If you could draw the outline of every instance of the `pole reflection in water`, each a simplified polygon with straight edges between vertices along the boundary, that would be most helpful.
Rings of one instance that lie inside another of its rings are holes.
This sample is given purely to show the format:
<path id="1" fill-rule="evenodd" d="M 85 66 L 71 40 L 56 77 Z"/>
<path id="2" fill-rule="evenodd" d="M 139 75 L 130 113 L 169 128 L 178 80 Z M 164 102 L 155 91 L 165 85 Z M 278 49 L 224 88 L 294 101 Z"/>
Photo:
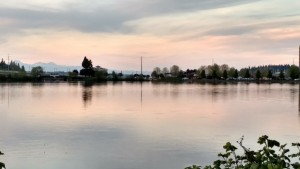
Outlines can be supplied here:
<path id="1" fill-rule="evenodd" d="M 140 83 L 141 88 L 140 93 L 141 91 L 141 97 L 140 98 L 141 102 L 141 106 L 142 106 L 143 100 L 143 82 Z"/>
<path id="2" fill-rule="evenodd" d="M 141 109 L 140 107 L 141 110 L 141 114 L 143 111 L 143 83 L 141 80 L 140 85 L 140 105 Z"/>
<path id="3" fill-rule="evenodd" d="M 11 85 L 7 84 L 7 96 L 8 106 L 9 108 L 9 103 L 10 99 L 9 94 L 10 96 L 9 91 L 10 86 Z"/>

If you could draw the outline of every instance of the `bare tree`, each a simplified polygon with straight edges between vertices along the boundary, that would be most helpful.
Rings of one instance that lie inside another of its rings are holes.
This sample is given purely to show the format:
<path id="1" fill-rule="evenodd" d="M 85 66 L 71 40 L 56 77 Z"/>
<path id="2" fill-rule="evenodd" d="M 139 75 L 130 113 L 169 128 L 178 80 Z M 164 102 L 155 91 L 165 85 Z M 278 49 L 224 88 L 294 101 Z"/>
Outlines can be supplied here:
<path id="1" fill-rule="evenodd" d="M 173 76 L 177 76 L 179 74 L 180 70 L 179 66 L 175 65 L 174 65 L 170 68 L 170 72 Z"/>

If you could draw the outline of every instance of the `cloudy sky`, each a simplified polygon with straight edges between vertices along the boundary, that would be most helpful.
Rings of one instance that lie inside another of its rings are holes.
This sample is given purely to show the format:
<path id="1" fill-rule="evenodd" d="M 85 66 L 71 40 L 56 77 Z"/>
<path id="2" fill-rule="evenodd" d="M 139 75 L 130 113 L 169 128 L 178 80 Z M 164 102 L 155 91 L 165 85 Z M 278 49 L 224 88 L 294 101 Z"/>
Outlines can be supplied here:
<path id="1" fill-rule="evenodd" d="M 238 68 L 266 64 L 282 64 L 298 62 L 298 50 L 300 43 L 300 0 L 294 0 L 153 0 L 38 0 L 10 0 L 0 2 L 0 54 L 2 58 L 7 58 L 8 53 L 13 60 L 19 60 L 26 63 L 45 62 L 54 62 L 58 64 L 73 65 L 80 65 L 84 55 L 93 60 L 94 65 L 120 70 L 138 70 L 140 66 L 139 56 L 144 56 L 144 68 L 151 71 L 155 66 L 163 67 L 169 67 L 175 64 L 183 69 L 192 68 L 198 68 L 202 65 L 212 64 L 212 60 L 219 64 L 225 63 Z"/>

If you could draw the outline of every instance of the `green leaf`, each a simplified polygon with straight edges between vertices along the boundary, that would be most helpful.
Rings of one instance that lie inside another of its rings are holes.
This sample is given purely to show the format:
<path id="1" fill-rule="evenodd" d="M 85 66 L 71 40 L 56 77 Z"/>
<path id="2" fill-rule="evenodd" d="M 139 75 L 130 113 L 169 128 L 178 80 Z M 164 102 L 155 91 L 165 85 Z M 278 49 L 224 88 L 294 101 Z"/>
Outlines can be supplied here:
<path id="1" fill-rule="evenodd" d="M 222 147 L 227 151 L 225 152 L 232 151 L 236 151 L 234 150 L 238 149 L 229 142 L 228 142 Z"/>
<path id="2" fill-rule="evenodd" d="M 280 143 L 278 141 L 274 140 L 267 140 L 268 144 L 268 146 L 272 148 L 272 147 L 276 146 L 279 147 L 280 145 Z"/>
<path id="3" fill-rule="evenodd" d="M 280 150 L 281 150 L 285 148 L 287 144 L 284 144 L 280 146 Z"/>
<path id="4" fill-rule="evenodd" d="M 250 169 L 258 169 L 259 167 L 259 165 L 255 163 L 251 165 Z"/>
<path id="5" fill-rule="evenodd" d="M 260 144 L 264 144 L 268 138 L 268 136 L 266 135 L 262 135 L 264 136 L 259 137 L 258 142 Z"/>
<path id="6" fill-rule="evenodd" d="M 292 165 L 294 169 L 299 169 L 300 167 L 300 163 L 299 162 L 295 162 L 297 163 L 291 164 Z"/>
<path id="7" fill-rule="evenodd" d="M 292 143 L 292 146 L 300 146 L 300 143 Z"/>
<path id="8" fill-rule="evenodd" d="M 214 160 L 214 165 L 220 167 L 221 165 L 221 161 L 220 160 L 216 160 L 215 162 Z"/>
<path id="9" fill-rule="evenodd" d="M 193 165 L 193 166 L 187 167 L 184 169 L 201 169 L 201 166 Z"/>
<path id="10" fill-rule="evenodd" d="M 6 168 L 4 163 L 0 162 L 0 169 L 5 168 Z"/>

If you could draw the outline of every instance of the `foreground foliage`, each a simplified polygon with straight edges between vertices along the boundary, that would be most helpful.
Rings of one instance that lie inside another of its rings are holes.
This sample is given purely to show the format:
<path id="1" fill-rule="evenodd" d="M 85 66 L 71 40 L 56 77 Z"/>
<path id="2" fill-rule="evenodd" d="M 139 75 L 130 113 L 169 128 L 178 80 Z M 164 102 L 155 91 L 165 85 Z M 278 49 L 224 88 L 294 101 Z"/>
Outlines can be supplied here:
<path id="1" fill-rule="evenodd" d="M 0 163 L 0 169 L 5 168 L 5 164 L 1 162 Z M 0 155 L 4 155 L 5 154 L 0 151 Z"/>
<path id="2" fill-rule="evenodd" d="M 243 137 L 237 142 L 244 152 L 241 156 L 236 153 L 237 147 L 228 142 L 222 147 L 225 149 L 225 153 L 219 153 L 218 156 L 222 159 L 214 161 L 213 165 L 205 166 L 204 169 L 219 169 L 224 168 L 229 169 L 233 168 L 238 169 L 278 169 L 289 168 L 300 169 L 300 143 L 292 143 L 291 146 L 296 148 L 297 152 L 293 153 L 290 152 L 290 149 L 287 148 L 287 144 L 280 144 L 278 141 L 269 139 L 268 135 L 260 136 L 257 143 L 264 147 L 257 151 L 253 151 L 243 145 Z M 184 169 L 201 169 L 201 166 L 193 165 Z"/>

